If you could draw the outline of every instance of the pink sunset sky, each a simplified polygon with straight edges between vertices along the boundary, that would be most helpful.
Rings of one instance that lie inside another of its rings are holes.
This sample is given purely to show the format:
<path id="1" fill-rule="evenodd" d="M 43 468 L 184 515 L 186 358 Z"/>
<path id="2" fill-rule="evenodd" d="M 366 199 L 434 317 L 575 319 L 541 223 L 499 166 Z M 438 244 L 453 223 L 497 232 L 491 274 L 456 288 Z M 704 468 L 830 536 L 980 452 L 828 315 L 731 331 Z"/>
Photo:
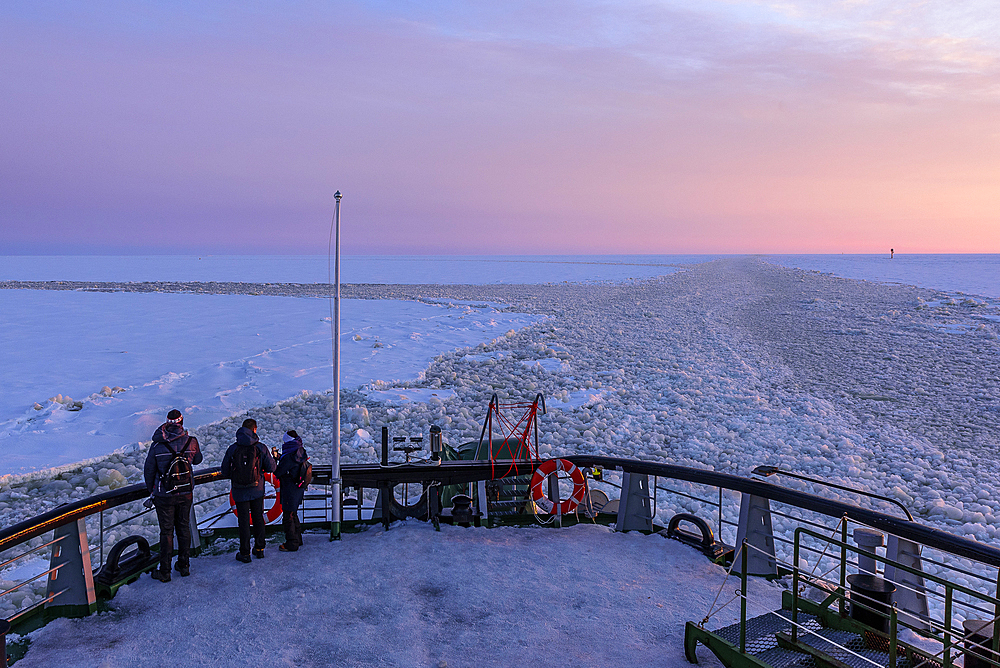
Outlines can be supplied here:
<path id="1" fill-rule="evenodd" d="M 344 250 L 350 253 L 775 253 L 1000 252 L 1000 17 L 995 0 L 574 1 L 338 2 L 14 2 L 0 4 L 0 254 L 175 252 L 325 253 L 334 190 L 343 190 Z"/>

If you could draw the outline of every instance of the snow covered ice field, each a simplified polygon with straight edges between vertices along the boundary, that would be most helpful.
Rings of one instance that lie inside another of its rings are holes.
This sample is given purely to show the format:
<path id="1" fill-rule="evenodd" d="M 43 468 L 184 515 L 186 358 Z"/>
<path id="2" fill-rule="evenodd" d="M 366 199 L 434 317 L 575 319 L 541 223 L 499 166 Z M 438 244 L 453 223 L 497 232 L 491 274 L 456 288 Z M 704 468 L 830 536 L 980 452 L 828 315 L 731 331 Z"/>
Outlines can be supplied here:
<path id="1" fill-rule="evenodd" d="M 0 317 L 0 368 L 4 368 L 4 381 L 0 386 L 0 474 L 22 473 L 92 459 L 146 441 L 171 407 L 182 409 L 189 430 L 246 410 L 283 400 L 303 391 L 324 392 L 332 386 L 329 302 L 325 299 L 266 296 L 57 291 L 53 290 L 8 290 L 2 292 L 3 308 Z M 494 307 L 453 302 L 433 304 L 387 300 L 345 300 L 342 304 L 343 387 L 355 388 L 366 383 L 416 379 L 439 351 L 478 344 L 537 321 L 537 316 L 497 312 Z"/>
<path id="2" fill-rule="evenodd" d="M 427 366 L 402 383 L 372 383 L 345 391 L 344 462 L 375 459 L 371 432 L 384 423 L 396 433 L 425 433 L 430 424 L 440 424 L 452 444 L 477 438 L 487 400 L 494 391 L 514 399 L 544 392 L 550 412 L 541 419 L 542 451 L 549 455 L 591 452 L 692 465 L 746 475 L 755 465 L 771 464 L 897 497 L 909 506 L 919 520 L 982 541 L 995 542 L 1000 528 L 998 445 L 1000 434 L 999 290 L 976 283 L 982 266 L 963 265 L 973 280 L 964 283 L 958 270 L 944 290 L 836 277 L 829 266 L 787 268 L 755 258 L 723 258 L 661 277 L 610 283 L 542 285 L 524 284 L 352 286 L 344 295 L 366 299 L 418 299 L 424 303 L 507 304 L 501 315 L 529 314 L 536 323 L 458 350 L 459 343 L 434 351 Z M 70 499 L 136 480 L 144 454 L 141 447 L 78 468 L 0 479 L 0 521 L 4 526 Z M 330 442 L 329 397 L 319 391 L 250 409 L 266 443 L 276 442 L 282 430 L 294 425 L 310 445 Z M 217 463 L 244 413 L 195 429 L 206 450 L 206 465 Z M 72 643 L 81 624 L 124 624 L 132 616 L 122 611 L 81 622 L 60 622 L 38 632 L 36 643 Z M 655 550 L 668 568 L 681 548 L 653 537 Z M 685 619 L 701 618 L 704 609 L 664 595 Z M 536 579 L 560 574 L 528 560 L 520 576 Z M 145 579 L 132 586 L 138 599 L 164 585 Z M 388 534 L 366 533 L 351 539 L 373 545 Z M 660 523 L 679 508 L 660 508 Z M 186 580 L 168 587 L 183 597 Z M 316 549 L 349 549 L 350 540 L 335 548 L 317 544 Z M 528 550 L 517 538 L 510 550 Z M 388 622 L 375 633 L 391 634 Z M 694 502 L 680 508 L 702 511 Z"/>
<path id="3" fill-rule="evenodd" d="M 765 256 L 768 261 L 785 266 L 831 273 L 841 277 L 923 287 L 1000 299 L 1000 255 L 974 254 L 957 255 L 953 254 L 925 254 L 911 255 L 898 253 L 891 260 L 888 255 L 783 255 Z"/>
<path id="4" fill-rule="evenodd" d="M 415 284 L 504 284 L 620 281 L 632 278 L 647 278 L 671 273 L 684 265 L 703 262 L 716 256 L 692 255 L 645 255 L 599 256 L 580 255 L 576 256 L 343 256 L 341 269 L 342 283 Z M 0 267 L 0 281 L 196 281 L 200 282 L 227 281 L 258 283 L 326 283 L 332 274 L 327 256 L 110 256 L 97 258 L 90 256 L 6 256 Z"/>

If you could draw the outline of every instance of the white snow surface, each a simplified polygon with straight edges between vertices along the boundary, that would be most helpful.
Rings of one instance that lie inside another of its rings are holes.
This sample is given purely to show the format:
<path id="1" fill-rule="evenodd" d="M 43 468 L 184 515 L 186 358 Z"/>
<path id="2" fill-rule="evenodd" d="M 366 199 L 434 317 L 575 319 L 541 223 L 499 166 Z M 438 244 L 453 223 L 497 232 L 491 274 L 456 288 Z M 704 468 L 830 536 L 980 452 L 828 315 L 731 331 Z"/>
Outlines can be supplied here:
<path id="1" fill-rule="evenodd" d="M 465 529 L 444 525 L 439 533 L 423 522 L 396 524 L 387 532 L 377 528 L 330 543 L 326 535 L 305 535 L 305 546 L 296 553 L 280 553 L 272 544 L 264 559 L 243 566 L 230 553 L 193 559 L 190 576 L 164 584 L 145 577 L 119 591 L 108 612 L 77 620 L 60 619 L 31 634 L 33 644 L 19 666 L 233 666 L 403 666 L 407 667 L 608 666 L 683 666 L 683 623 L 707 614 L 725 579 L 725 571 L 692 548 L 656 535 L 616 533 L 602 526 L 579 525 L 561 530 L 534 528 Z M 780 607 L 780 587 L 754 578 L 751 592 L 760 612 Z M 739 605 L 733 603 L 711 621 L 716 627 L 738 620 Z M 728 602 L 739 580 L 731 577 L 718 602 Z M 701 665 L 718 666 L 710 652 L 700 647 Z"/>
<path id="2" fill-rule="evenodd" d="M 147 440 L 170 408 L 180 408 L 190 429 L 305 392 L 326 392 L 333 384 L 331 368 L 332 350 L 329 305 L 327 299 L 266 296 L 22 290 L 2 290 L 0 314 L 0 454 L 0 476 L 85 461 Z M 479 344 L 538 321 L 539 316 L 498 312 L 492 307 L 450 303 L 425 304 L 407 300 L 342 300 L 342 387 L 349 390 L 374 381 L 385 383 L 415 380 L 439 352 Z"/>

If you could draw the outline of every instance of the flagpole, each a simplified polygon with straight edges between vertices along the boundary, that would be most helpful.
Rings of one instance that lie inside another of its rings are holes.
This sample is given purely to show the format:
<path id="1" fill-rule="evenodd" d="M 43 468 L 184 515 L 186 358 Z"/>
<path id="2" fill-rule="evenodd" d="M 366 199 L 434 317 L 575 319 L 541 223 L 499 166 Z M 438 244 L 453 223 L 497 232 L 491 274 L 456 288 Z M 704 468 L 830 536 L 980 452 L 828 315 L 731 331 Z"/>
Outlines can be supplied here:
<path id="1" fill-rule="evenodd" d="M 339 190 L 334 194 L 335 202 L 335 274 L 334 313 L 334 348 L 333 371 L 334 378 L 333 433 L 331 464 L 331 501 L 332 511 L 330 540 L 341 540 L 341 483 L 340 458 L 341 422 L 340 399 L 340 226 L 340 208 L 342 195 Z"/>

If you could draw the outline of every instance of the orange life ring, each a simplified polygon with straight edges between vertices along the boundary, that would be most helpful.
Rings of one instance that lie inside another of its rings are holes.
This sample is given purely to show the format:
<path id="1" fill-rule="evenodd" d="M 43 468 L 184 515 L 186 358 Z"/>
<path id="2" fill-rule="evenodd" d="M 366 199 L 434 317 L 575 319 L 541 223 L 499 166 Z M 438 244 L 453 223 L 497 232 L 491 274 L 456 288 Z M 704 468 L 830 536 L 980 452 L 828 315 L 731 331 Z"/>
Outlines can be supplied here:
<path id="1" fill-rule="evenodd" d="M 531 495 L 535 504 L 549 514 L 565 515 L 572 513 L 584 498 L 586 491 L 584 476 L 581 470 L 570 461 L 563 459 L 551 459 L 541 463 L 535 470 L 531 482 Z M 555 474 L 559 471 L 567 472 L 574 484 L 574 489 L 569 498 L 561 501 L 557 504 L 551 501 L 543 489 L 543 483 L 549 475 Z"/>
<path id="2" fill-rule="evenodd" d="M 271 506 L 264 509 L 265 524 L 269 524 L 280 517 L 282 513 L 282 509 L 280 497 L 280 482 L 278 478 L 271 473 L 263 473 L 265 482 L 271 484 L 275 491 L 274 502 Z M 231 491 L 229 497 L 232 512 L 236 515 L 236 507 L 234 498 Z M 265 501 L 271 497 L 267 496 L 265 488 Z"/>

